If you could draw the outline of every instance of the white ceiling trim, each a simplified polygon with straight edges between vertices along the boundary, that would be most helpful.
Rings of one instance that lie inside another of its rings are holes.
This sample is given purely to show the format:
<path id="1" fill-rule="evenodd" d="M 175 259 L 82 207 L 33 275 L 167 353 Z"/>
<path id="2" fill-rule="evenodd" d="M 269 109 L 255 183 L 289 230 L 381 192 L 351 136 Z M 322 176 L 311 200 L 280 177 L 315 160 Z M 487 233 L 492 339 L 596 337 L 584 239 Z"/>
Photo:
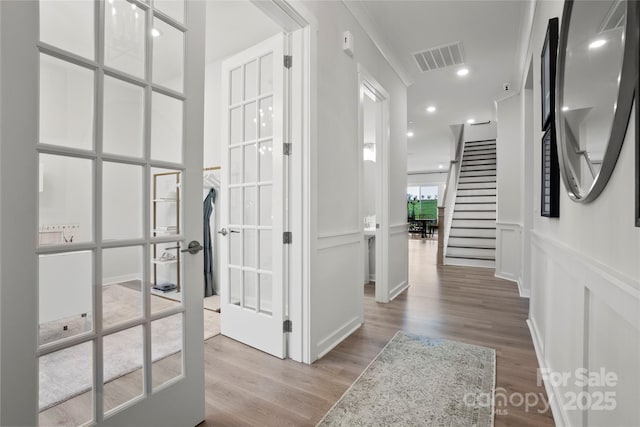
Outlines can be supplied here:
<path id="1" fill-rule="evenodd" d="M 385 43 L 384 39 L 379 33 L 372 19 L 364 8 L 359 2 L 342 0 L 342 2 L 356 20 L 364 30 L 385 59 L 401 80 L 407 87 L 413 84 L 414 82 L 410 75 L 395 55 L 393 50 Z"/>

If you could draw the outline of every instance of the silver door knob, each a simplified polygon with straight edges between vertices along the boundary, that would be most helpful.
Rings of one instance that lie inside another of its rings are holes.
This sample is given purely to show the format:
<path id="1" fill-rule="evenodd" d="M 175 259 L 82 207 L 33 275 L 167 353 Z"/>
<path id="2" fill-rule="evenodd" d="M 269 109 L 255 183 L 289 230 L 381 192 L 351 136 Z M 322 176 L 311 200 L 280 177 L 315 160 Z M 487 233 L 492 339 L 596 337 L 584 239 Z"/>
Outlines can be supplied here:
<path id="1" fill-rule="evenodd" d="M 195 240 L 189 243 L 187 249 L 182 249 L 181 252 L 187 252 L 191 254 L 196 254 L 205 248 L 197 241 Z"/>
<path id="2" fill-rule="evenodd" d="M 223 228 L 217 232 L 223 236 L 225 236 L 229 233 L 228 232 L 226 228 Z"/>

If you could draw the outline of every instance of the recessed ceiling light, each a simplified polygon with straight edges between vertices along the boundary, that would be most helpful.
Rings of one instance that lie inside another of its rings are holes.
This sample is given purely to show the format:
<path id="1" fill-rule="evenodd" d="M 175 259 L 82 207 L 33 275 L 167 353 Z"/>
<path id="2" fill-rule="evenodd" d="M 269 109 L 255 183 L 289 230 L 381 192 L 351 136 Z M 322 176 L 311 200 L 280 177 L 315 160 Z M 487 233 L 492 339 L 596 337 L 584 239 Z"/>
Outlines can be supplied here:
<path id="1" fill-rule="evenodd" d="M 161 33 L 158 29 L 154 28 L 152 28 L 151 33 L 152 36 L 154 37 L 158 37 L 162 34 Z"/>
<path id="2" fill-rule="evenodd" d="M 407 131 L 407 136 L 409 137 L 413 137 L 414 135 L 415 134 L 411 131 L 409 131 L 408 133 Z"/>
<path id="3" fill-rule="evenodd" d="M 408 121 L 408 124 L 413 124 L 413 121 Z"/>
<path id="4" fill-rule="evenodd" d="M 439 169 L 443 169 L 444 167 L 444 165 L 443 164 L 439 164 L 438 168 L 439 166 Z"/>
<path id="5" fill-rule="evenodd" d="M 426 112 L 432 113 L 436 111 L 436 107 L 434 106 L 428 106 L 426 110 L 428 111 Z"/>
<path id="6" fill-rule="evenodd" d="M 568 111 L 569 109 L 569 107 L 567 106 L 563 106 L 562 109 L 562 111 Z"/>
<path id="7" fill-rule="evenodd" d="M 589 44 L 589 49 L 596 49 L 601 47 L 605 45 L 606 44 L 606 40 L 602 39 L 598 39 Z"/>
<path id="8" fill-rule="evenodd" d="M 469 69 L 465 68 L 462 68 L 458 70 L 457 73 L 458 76 L 465 76 L 469 73 Z"/>
<path id="9" fill-rule="evenodd" d="M 471 124 L 475 123 L 475 119 L 471 118 L 467 120 L 468 125 L 469 124 Z"/>

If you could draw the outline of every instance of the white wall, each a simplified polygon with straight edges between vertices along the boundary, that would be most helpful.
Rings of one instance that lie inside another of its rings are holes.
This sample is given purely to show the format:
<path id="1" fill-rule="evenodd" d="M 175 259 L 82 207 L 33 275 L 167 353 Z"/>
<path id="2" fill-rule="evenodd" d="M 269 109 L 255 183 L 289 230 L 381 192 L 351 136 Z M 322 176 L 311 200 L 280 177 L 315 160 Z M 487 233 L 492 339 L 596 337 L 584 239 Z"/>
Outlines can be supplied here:
<path id="1" fill-rule="evenodd" d="M 494 120 L 487 124 L 480 124 L 476 125 L 464 124 L 464 141 L 476 141 L 491 140 L 496 139 L 497 131 L 497 124 Z M 454 143 L 454 152 L 453 156 L 455 156 L 455 145 L 456 141 Z"/>
<path id="2" fill-rule="evenodd" d="M 534 209 L 532 243 L 531 268 L 530 326 L 540 365 L 556 372 L 570 371 L 584 366 L 591 370 L 605 369 L 618 375 L 617 386 L 599 390 L 616 392 L 617 407 L 612 411 L 566 410 L 567 392 L 580 391 L 572 380 L 567 386 L 547 384 L 557 425 L 640 425 L 640 317 L 640 228 L 634 227 L 634 149 L 636 129 L 632 118 L 616 167 L 606 188 L 596 200 L 587 204 L 578 204 L 571 201 L 562 186 L 560 201 L 560 217 L 556 219 L 540 217 L 540 143 L 542 136 L 540 110 L 540 57 L 548 19 L 562 14 L 562 2 L 538 2 L 528 56 L 533 58 L 533 156 L 527 160 L 532 165 L 534 190 L 525 201 L 525 209 Z"/>
<path id="3" fill-rule="evenodd" d="M 359 180 L 357 163 L 361 161 L 362 151 L 358 141 L 358 79 L 357 64 L 361 63 L 390 95 L 390 155 L 388 159 L 390 172 L 389 197 L 389 223 L 392 227 L 389 248 L 390 288 L 407 281 L 406 181 L 406 88 L 342 2 L 304 2 L 305 7 L 315 16 L 318 25 L 316 66 L 317 100 L 317 137 L 315 147 L 311 147 L 311 248 L 310 295 L 311 307 L 310 320 L 311 324 L 310 359 L 315 360 L 330 350 L 362 323 L 362 258 L 364 241 L 359 213 Z M 342 32 L 349 30 L 355 39 L 355 51 L 353 59 L 343 53 L 341 47 Z M 393 234 L 393 227 L 404 229 L 401 233 Z"/>
<path id="4" fill-rule="evenodd" d="M 522 226 L 523 222 L 522 201 L 521 193 L 523 189 L 523 113 L 521 108 L 522 102 L 521 96 L 518 94 L 497 103 L 497 178 L 496 263 L 496 276 L 515 281 L 520 284 L 521 277 Z"/>

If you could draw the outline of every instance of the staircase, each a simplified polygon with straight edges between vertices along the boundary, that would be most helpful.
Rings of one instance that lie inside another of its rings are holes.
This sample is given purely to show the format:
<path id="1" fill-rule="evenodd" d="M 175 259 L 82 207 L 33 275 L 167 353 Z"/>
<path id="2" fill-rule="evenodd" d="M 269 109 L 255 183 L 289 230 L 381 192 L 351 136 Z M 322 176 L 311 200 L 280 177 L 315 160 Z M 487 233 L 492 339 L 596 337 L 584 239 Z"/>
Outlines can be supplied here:
<path id="1" fill-rule="evenodd" d="M 465 142 L 462 158 L 454 208 L 446 253 L 446 264 L 495 268 L 496 228 L 496 140 L 491 140 Z"/>

